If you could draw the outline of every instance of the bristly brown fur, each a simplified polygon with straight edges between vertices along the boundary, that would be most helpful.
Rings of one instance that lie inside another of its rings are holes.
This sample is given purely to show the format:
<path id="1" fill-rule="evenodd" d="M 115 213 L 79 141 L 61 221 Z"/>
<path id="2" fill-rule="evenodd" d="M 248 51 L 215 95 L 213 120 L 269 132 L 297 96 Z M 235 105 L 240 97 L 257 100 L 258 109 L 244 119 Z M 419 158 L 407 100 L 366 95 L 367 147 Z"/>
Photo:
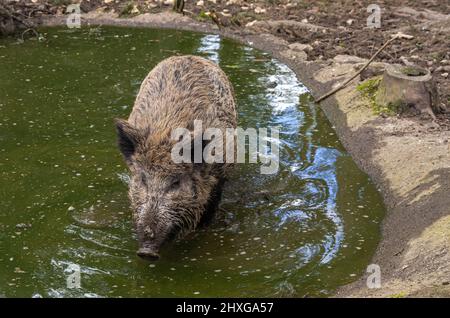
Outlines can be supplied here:
<path id="1" fill-rule="evenodd" d="M 236 128 L 236 110 L 233 90 L 231 84 L 225 74 L 217 65 L 203 58 L 194 56 L 180 56 L 169 58 L 159 63 L 148 75 L 143 82 L 131 113 L 127 121 L 120 120 L 116 122 L 120 147 L 132 174 L 129 192 L 140 246 L 159 248 L 171 236 L 175 234 L 181 236 L 197 228 L 212 198 L 216 198 L 229 164 L 175 164 L 171 158 L 171 151 L 175 141 L 171 140 L 172 129 L 184 127 L 192 131 L 194 120 L 202 120 L 203 130 L 210 127 L 218 128 L 225 132 L 226 128 Z"/>

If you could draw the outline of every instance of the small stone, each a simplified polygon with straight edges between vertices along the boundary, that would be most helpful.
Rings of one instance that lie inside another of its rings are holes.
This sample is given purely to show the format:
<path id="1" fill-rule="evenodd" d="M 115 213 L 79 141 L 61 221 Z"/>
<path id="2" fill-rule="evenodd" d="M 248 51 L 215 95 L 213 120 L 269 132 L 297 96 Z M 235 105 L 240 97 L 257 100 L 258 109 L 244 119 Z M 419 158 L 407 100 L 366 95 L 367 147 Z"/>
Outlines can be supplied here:
<path id="1" fill-rule="evenodd" d="M 447 78 L 449 74 L 450 73 L 445 72 L 447 73 L 442 73 L 441 76 L 445 78 Z"/>
<path id="2" fill-rule="evenodd" d="M 201 0 L 197 2 L 196 5 L 199 6 L 204 6 L 204 2 L 205 1 Z"/>
<path id="3" fill-rule="evenodd" d="M 337 63 L 346 64 L 364 63 L 368 60 L 355 56 L 347 55 L 337 55 L 332 59 Z"/>
<path id="4" fill-rule="evenodd" d="M 313 47 L 312 46 L 308 44 L 297 43 L 293 43 L 289 45 L 289 48 L 293 50 L 304 51 L 312 51 L 313 49 Z"/>
<path id="5" fill-rule="evenodd" d="M 297 60 L 301 61 L 305 61 L 307 60 L 307 56 L 306 52 L 302 51 L 296 51 L 289 49 L 288 50 L 282 51 L 281 54 L 288 58 Z"/>
<path id="6" fill-rule="evenodd" d="M 68 209 L 69 213 L 71 211 L 73 211 L 76 209 L 72 206 L 71 205 Z"/>
<path id="7" fill-rule="evenodd" d="M 354 20 L 352 19 L 348 19 L 346 22 L 347 25 L 351 26 L 354 22 Z"/>
<path id="8" fill-rule="evenodd" d="M 258 14 L 266 13 L 266 9 L 260 7 L 256 7 L 254 10 L 255 13 Z"/>
<path id="9" fill-rule="evenodd" d="M 246 27 L 251 27 L 258 21 L 256 20 L 249 22 L 246 24 Z"/>
<path id="10" fill-rule="evenodd" d="M 134 5 L 133 9 L 131 10 L 131 14 L 139 14 L 140 12 L 137 6 L 138 5 Z"/>

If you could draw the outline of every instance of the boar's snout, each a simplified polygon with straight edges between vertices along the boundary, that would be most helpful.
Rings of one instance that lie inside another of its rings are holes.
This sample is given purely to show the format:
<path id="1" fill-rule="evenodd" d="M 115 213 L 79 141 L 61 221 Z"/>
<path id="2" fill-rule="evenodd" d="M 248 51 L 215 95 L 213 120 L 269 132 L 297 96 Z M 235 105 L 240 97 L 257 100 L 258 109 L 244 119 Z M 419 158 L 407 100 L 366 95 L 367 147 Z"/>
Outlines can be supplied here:
<path id="1" fill-rule="evenodd" d="M 160 236 L 156 237 L 152 235 L 152 237 L 148 237 L 146 230 L 143 235 L 138 229 L 139 238 L 139 248 L 137 252 L 137 255 L 145 260 L 154 261 L 158 260 L 160 258 L 159 253 L 160 248 L 164 242 L 164 237 L 160 235 Z"/>
<path id="2" fill-rule="evenodd" d="M 147 247 L 142 247 L 137 251 L 137 255 L 142 258 L 149 261 L 155 261 L 159 259 L 159 255 L 158 250 L 153 248 Z"/>
<path id="3" fill-rule="evenodd" d="M 160 258 L 159 251 L 162 246 L 170 241 L 175 237 L 176 233 L 173 229 L 176 228 L 171 226 L 169 222 L 162 222 L 160 221 L 152 226 L 146 224 L 138 225 L 137 230 L 139 244 L 139 248 L 137 252 L 137 255 L 142 258 L 147 260 L 154 261 L 158 260 Z"/>

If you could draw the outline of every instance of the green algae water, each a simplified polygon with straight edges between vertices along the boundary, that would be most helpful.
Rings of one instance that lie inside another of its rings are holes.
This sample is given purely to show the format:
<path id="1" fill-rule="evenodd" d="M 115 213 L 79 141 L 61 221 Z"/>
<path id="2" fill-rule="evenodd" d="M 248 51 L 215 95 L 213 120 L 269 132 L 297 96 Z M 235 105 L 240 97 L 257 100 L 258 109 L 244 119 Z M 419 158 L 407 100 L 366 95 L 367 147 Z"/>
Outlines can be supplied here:
<path id="1" fill-rule="evenodd" d="M 355 280 L 364 273 L 378 241 L 380 221 L 384 212 L 382 199 L 368 177 L 360 171 L 340 143 L 328 121 L 291 70 L 265 53 L 217 36 L 169 30 L 97 27 L 74 30 L 63 28 L 44 29 L 46 41 L 29 40 L 22 44 L 8 38 L 0 41 L 0 296 L 13 297 L 160 297 L 164 296 L 221 297 L 281 297 L 330 296 L 337 287 Z M 133 232 L 127 194 L 127 169 L 116 146 L 113 117 L 128 117 L 142 80 L 159 61 L 176 54 L 193 54 L 203 56 L 219 64 L 229 77 L 235 89 L 240 128 L 280 126 L 280 168 L 277 174 L 262 175 L 257 164 L 237 164 L 225 188 L 221 208 L 212 224 L 164 248 L 159 262 L 149 263 L 136 257 L 137 241 Z M 78 272 L 79 284 L 73 281 Z"/>

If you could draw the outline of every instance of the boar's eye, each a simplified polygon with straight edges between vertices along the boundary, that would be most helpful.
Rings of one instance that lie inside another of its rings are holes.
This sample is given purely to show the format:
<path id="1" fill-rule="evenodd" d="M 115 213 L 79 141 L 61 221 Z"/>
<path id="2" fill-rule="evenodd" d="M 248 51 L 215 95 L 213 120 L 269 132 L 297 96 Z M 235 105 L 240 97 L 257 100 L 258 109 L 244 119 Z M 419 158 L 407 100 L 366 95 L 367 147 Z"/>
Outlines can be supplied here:
<path id="1" fill-rule="evenodd" d="M 172 179 L 169 187 L 170 190 L 174 190 L 178 188 L 180 185 L 181 180 L 179 179 L 181 178 L 177 177 Z"/>
<path id="2" fill-rule="evenodd" d="M 141 181 L 144 186 L 147 186 L 147 178 L 145 174 L 143 173 L 141 173 Z"/>

